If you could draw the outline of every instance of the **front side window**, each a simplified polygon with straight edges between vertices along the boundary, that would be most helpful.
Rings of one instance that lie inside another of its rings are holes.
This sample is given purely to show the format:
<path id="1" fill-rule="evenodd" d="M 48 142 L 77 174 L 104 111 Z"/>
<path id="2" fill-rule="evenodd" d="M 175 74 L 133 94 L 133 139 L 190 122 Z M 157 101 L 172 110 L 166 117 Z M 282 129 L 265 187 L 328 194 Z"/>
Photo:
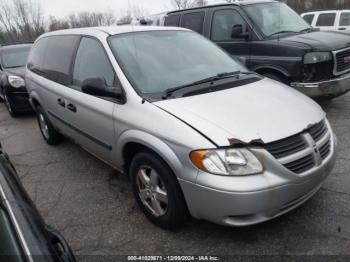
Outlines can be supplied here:
<path id="1" fill-rule="evenodd" d="M 182 22 L 181 26 L 197 32 L 200 33 L 204 32 L 203 31 L 203 26 L 205 14 L 205 12 L 201 11 L 202 12 L 197 12 L 185 14 L 183 15 Z"/>
<path id="2" fill-rule="evenodd" d="M 4 49 L 2 52 L 2 58 L 1 56 L 2 63 L 1 63 L 4 68 L 14 68 L 21 67 L 25 66 L 30 51 L 30 47 L 24 47 L 22 48 Z"/>
<path id="3" fill-rule="evenodd" d="M 316 26 L 322 27 L 329 26 L 334 26 L 336 15 L 336 13 L 323 13 L 318 16 L 318 20 L 317 21 Z"/>
<path id="4" fill-rule="evenodd" d="M 242 17 L 237 11 L 233 10 L 220 10 L 215 12 L 213 17 L 212 32 L 212 40 L 217 41 L 228 41 L 233 39 L 232 34 L 232 29 L 236 26 L 242 26 L 243 33 L 247 31 L 247 25 L 245 21 Z"/>
<path id="5" fill-rule="evenodd" d="M 156 94 L 164 92 L 168 89 L 186 85 L 223 72 L 244 71 L 248 71 L 245 67 L 231 57 L 216 45 L 202 36 L 196 33 L 184 31 L 171 31 L 159 31 L 137 32 L 109 37 L 109 41 L 113 52 L 126 75 L 135 88 L 144 94 Z"/>
<path id="6" fill-rule="evenodd" d="M 271 37 L 278 34 L 283 33 L 298 33 L 311 28 L 309 24 L 303 19 L 293 10 L 285 4 L 281 3 L 264 3 L 260 4 L 255 4 L 247 5 L 243 7 L 246 12 L 250 18 L 258 28 L 266 37 Z"/>
<path id="7" fill-rule="evenodd" d="M 341 12 L 340 21 L 339 25 L 342 26 L 350 26 L 350 12 L 343 12 L 342 14 Z"/>
<path id="8" fill-rule="evenodd" d="M 48 45 L 42 69 L 41 69 L 45 75 L 45 77 L 51 80 L 60 84 L 68 86 L 70 83 L 70 71 L 72 62 L 72 58 L 79 40 L 79 36 L 53 36 L 48 38 Z"/>
<path id="9" fill-rule="evenodd" d="M 80 88 L 84 80 L 91 78 L 103 78 L 106 82 L 107 86 L 112 87 L 114 82 L 114 71 L 104 50 L 102 45 L 96 40 L 92 38 L 84 37 L 81 42 L 79 47 L 74 65 L 73 76 L 73 87 Z"/>
<path id="10" fill-rule="evenodd" d="M 307 14 L 309 15 L 305 15 L 303 18 L 307 23 L 311 25 L 313 21 L 315 15 L 313 14 Z"/>

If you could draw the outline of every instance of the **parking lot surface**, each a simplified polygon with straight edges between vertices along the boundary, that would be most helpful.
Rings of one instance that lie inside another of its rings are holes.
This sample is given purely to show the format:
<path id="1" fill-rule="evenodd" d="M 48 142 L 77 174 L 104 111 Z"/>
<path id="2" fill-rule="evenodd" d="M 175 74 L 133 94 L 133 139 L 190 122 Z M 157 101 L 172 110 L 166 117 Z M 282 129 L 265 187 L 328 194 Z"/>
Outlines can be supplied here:
<path id="1" fill-rule="evenodd" d="M 52 147 L 47 145 L 42 138 L 34 115 L 30 114 L 14 119 L 10 117 L 2 103 L 0 105 L 0 140 L 16 168 L 25 187 L 36 204 L 46 221 L 61 231 L 72 247 L 76 255 L 235 255 L 276 255 L 280 254 L 295 255 L 350 255 L 350 94 L 322 105 L 339 139 L 337 164 L 332 173 L 319 192 L 309 201 L 296 210 L 269 222 L 246 228 L 226 228 L 202 221 L 191 220 L 184 226 L 174 231 L 166 231 L 153 226 L 144 216 L 134 201 L 127 178 L 120 174 L 73 143 L 68 140 L 58 146 Z"/>

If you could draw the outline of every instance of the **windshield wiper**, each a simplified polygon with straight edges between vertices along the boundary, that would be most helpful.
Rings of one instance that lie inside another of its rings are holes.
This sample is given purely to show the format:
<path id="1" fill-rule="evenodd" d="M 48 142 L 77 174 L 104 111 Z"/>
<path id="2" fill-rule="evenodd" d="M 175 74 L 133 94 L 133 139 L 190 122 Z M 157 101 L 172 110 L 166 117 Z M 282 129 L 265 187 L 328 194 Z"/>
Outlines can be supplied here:
<path id="1" fill-rule="evenodd" d="M 307 28 L 306 28 L 298 32 L 301 32 L 299 33 L 307 32 L 308 33 L 313 31 L 313 28 L 311 27 Z"/>
<path id="2" fill-rule="evenodd" d="M 268 36 L 269 37 L 271 37 L 275 35 L 287 33 L 299 33 L 299 32 L 287 30 L 281 30 L 283 31 L 276 32 Z"/>
<path id="3" fill-rule="evenodd" d="M 17 65 L 15 66 L 10 66 L 6 67 L 4 66 L 5 69 L 10 69 L 23 67 L 26 65 Z"/>
<path id="4" fill-rule="evenodd" d="M 256 74 L 252 72 L 244 72 L 238 71 L 234 71 L 232 72 L 228 72 L 220 73 L 214 76 L 210 77 L 188 84 L 181 86 L 176 87 L 165 90 L 165 94 L 163 97 L 163 99 L 165 99 L 175 92 L 185 88 L 194 86 L 206 83 L 212 82 L 223 79 L 227 78 L 236 77 L 240 75 L 241 74 Z"/>

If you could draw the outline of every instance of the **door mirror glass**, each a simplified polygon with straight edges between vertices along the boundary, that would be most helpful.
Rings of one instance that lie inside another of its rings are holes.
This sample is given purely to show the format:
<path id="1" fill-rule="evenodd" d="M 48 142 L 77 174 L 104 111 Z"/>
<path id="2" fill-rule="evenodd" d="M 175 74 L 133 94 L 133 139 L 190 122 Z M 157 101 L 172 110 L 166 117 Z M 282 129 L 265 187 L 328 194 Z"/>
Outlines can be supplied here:
<path id="1" fill-rule="evenodd" d="M 107 86 L 105 79 L 101 78 L 86 78 L 82 83 L 82 87 L 81 85 L 82 92 L 93 96 L 102 97 L 106 97 L 118 99 L 122 99 L 123 98 L 123 94 L 121 89 L 119 88 L 111 88 Z"/>

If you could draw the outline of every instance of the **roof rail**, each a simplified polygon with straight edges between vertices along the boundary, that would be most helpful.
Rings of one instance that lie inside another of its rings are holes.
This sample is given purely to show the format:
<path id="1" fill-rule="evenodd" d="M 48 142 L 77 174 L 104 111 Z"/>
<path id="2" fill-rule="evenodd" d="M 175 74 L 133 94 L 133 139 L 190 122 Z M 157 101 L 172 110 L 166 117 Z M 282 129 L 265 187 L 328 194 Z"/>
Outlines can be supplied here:
<path id="1" fill-rule="evenodd" d="M 35 42 L 15 42 L 11 43 L 0 43 L 0 47 L 4 47 L 14 45 L 28 44 L 32 44 Z"/>

